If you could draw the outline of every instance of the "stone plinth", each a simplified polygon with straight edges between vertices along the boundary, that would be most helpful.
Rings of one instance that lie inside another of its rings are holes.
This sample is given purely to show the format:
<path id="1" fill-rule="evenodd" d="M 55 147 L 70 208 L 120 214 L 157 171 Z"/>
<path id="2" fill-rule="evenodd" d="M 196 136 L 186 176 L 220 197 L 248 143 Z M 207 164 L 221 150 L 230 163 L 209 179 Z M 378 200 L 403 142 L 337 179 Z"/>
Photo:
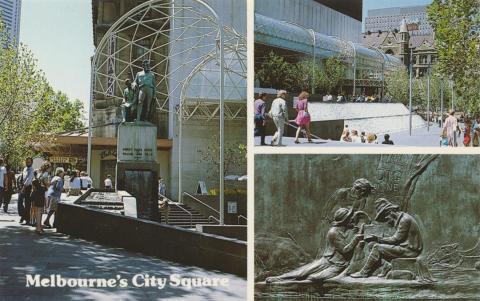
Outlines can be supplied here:
<path id="1" fill-rule="evenodd" d="M 116 189 L 127 191 L 135 198 L 136 212 L 137 217 L 145 219 L 154 220 L 158 219 L 158 206 L 157 202 L 158 196 L 158 184 L 159 166 L 156 161 L 157 153 L 157 148 L 156 144 L 157 138 L 157 130 L 155 126 L 147 122 L 130 122 L 120 124 L 118 128 L 116 179 Z"/>
<path id="2" fill-rule="evenodd" d="M 124 122 L 118 126 L 117 145 L 117 162 L 156 162 L 157 154 L 157 127 L 147 122 Z"/>

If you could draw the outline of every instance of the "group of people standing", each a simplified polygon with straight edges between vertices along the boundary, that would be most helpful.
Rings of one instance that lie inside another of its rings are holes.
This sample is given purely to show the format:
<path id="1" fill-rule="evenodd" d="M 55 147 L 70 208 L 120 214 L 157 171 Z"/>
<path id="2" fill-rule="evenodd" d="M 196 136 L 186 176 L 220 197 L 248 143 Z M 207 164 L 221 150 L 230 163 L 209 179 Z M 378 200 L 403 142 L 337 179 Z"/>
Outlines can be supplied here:
<path id="1" fill-rule="evenodd" d="M 42 233 L 44 228 L 51 228 L 50 219 L 56 211 L 57 205 L 60 200 L 64 184 L 64 170 L 60 167 L 55 169 L 55 175 L 52 175 L 52 167 L 48 162 L 44 163 L 38 170 L 34 170 L 32 166 L 33 162 L 32 158 L 28 157 L 25 161 L 25 166 L 15 183 L 14 186 L 18 192 L 18 213 L 20 217 L 20 224 L 25 225 L 36 226 L 36 233 Z M 44 212 L 47 214 L 42 227 L 42 220 Z M 4 202 L 4 212 L 9 211 Z"/>
<path id="2" fill-rule="evenodd" d="M 340 142 L 355 143 L 375 144 L 379 144 L 378 137 L 377 135 L 373 133 L 369 133 L 367 134 L 363 131 L 361 132 L 357 130 L 350 130 L 347 124 L 344 129 L 340 138 Z M 385 133 L 384 137 L 384 141 L 380 143 L 386 145 L 394 145 L 394 142 L 390 139 L 390 135 Z"/>
<path id="3" fill-rule="evenodd" d="M 18 202 L 17 207 L 20 218 L 20 224 L 25 225 L 36 226 L 36 233 L 42 233 L 44 228 L 54 228 L 50 222 L 52 217 L 55 213 L 63 191 L 68 189 L 68 195 L 79 195 L 81 190 L 87 189 L 92 187 L 92 181 L 86 172 L 82 172 L 75 170 L 67 173 L 69 178 L 65 179 L 66 173 L 62 167 L 57 167 L 53 173 L 53 169 L 50 163 L 46 162 L 38 169 L 33 168 L 33 159 L 29 156 L 25 161 L 25 166 L 17 178 L 13 169 L 4 166 L 4 160 L 0 157 L 0 203 L 3 207 L 4 212 L 8 214 L 8 207 L 14 193 L 18 192 Z M 47 215 L 43 221 L 43 214 Z"/>
<path id="4" fill-rule="evenodd" d="M 441 146 L 450 147 L 458 147 L 460 144 L 459 140 L 463 131 L 463 143 L 464 147 L 480 147 L 480 117 L 478 117 L 472 121 L 470 118 L 465 120 L 464 128 L 462 129 L 455 115 L 455 110 L 451 109 L 448 116 L 445 121 L 442 128 L 441 139 Z"/>
<path id="5" fill-rule="evenodd" d="M 286 90 L 278 90 L 277 97 L 273 100 L 269 113 L 266 112 L 266 105 L 267 93 L 260 93 L 254 103 L 255 136 L 261 136 L 261 145 L 267 145 L 265 142 L 265 130 L 268 118 L 272 119 L 276 127 L 276 131 L 270 144 L 272 146 L 283 146 L 282 141 L 285 130 L 285 124 L 293 122 L 297 125 L 297 129 L 295 139 L 296 144 L 300 144 L 299 137 L 303 128 L 305 131 L 308 142 L 312 143 L 310 127 L 311 119 L 308 107 L 308 100 L 309 94 L 304 91 L 299 94 L 298 99 L 294 105 L 297 113 L 295 120 L 289 121 L 288 108 L 286 102 Z"/>

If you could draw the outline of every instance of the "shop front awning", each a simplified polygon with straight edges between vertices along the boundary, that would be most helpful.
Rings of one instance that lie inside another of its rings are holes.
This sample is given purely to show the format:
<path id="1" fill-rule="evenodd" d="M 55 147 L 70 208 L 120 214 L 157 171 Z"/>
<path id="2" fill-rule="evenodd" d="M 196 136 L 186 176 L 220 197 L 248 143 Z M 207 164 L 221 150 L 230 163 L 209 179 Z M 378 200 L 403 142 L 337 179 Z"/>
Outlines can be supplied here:
<path id="1" fill-rule="evenodd" d="M 88 145 L 88 132 L 69 132 L 67 133 L 60 134 L 55 137 L 55 144 L 64 145 Z M 106 147 L 111 146 L 117 146 L 117 138 L 113 137 L 92 137 L 92 146 L 102 146 Z M 167 150 L 172 148 L 172 140 L 168 139 L 157 139 L 157 148 L 160 149 L 167 149 Z"/>

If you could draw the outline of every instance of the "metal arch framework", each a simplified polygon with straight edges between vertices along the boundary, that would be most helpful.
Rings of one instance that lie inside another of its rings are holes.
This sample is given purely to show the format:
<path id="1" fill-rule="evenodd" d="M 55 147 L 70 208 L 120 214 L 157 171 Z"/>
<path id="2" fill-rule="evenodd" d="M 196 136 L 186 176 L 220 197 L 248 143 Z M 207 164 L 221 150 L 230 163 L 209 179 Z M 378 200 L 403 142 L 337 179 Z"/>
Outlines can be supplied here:
<path id="1" fill-rule="evenodd" d="M 118 105 L 123 99 L 123 83 L 125 79 L 134 77 L 137 72 L 141 70 L 142 59 L 149 59 L 152 63 L 152 68 L 157 80 L 156 94 L 157 110 L 173 113 L 179 113 L 179 200 L 181 201 L 182 186 L 181 175 L 181 140 L 182 126 L 184 117 L 191 118 L 195 116 L 211 119 L 214 111 L 220 122 L 220 156 L 219 160 L 220 188 L 220 224 L 224 222 L 223 212 L 224 202 L 224 160 L 225 74 L 229 72 L 225 70 L 224 28 L 214 9 L 201 0 L 188 0 L 192 5 L 178 5 L 176 0 L 151 0 L 137 6 L 117 20 L 108 30 L 100 42 L 92 59 L 91 99 L 89 125 L 88 169 L 90 173 L 92 130 L 93 120 L 92 115 L 94 102 L 111 100 Z M 217 86 L 219 93 L 215 102 L 200 100 L 192 110 L 190 105 L 185 106 L 185 98 L 181 97 L 181 91 L 190 85 L 194 75 L 201 73 L 202 69 L 196 66 L 206 66 L 209 61 L 216 61 L 215 67 L 219 75 Z M 227 114 L 231 119 L 246 118 L 246 101 L 234 105 L 244 108 L 233 109 L 233 106 L 227 105 Z M 178 111 L 174 111 L 176 101 L 180 103 Z M 186 116 L 181 115 L 185 108 L 189 110 Z"/>
<path id="2" fill-rule="evenodd" d="M 195 118 L 210 121 L 219 117 L 219 103 L 217 98 L 219 93 L 218 89 L 220 76 L 216 67 L 219 63 L 218 58 L 213 52 L 196 66 L 188 76 L 183 84 L 180 96 L 181 102 L 177 109 L 177 117 L 188 120 Z M 224 78 L 225 100 L 224 104 L 225 114 L 225 118 L 229 120 L 245 120 L 247 116 L 246 102 L 247 68 L 246 63 L 247 59 L 246 54 L 246 41 L 243 36 L 231 28 L 224 27 Z"/>
<path id="3" fill-rule="evenodd" d="M 123 81 L 128 78 L 133 79 L 135 75 L 141 68 L 142 60 L 147 59 L 152 60 L 152 70 L 157 80 L 156 94 L 157 110 L 169 112 L 169 102 L 178 99 L 179 92 L 184 84 L 184 80 L 175 78 L 176 74 L 186 74 L 196 65 L 210 55 L 217 52 L 221 38 L 221 28 L 218 17 L 212 8 L 200 0 L 189 0 L 194 4 L 198 5 L 183 6 L 177 5 L 175 0 L 151 0 L 137 6 L 117 20 L 108 30 L 98 45 L 92 62 L 93 84 L 93 100 L 98 101 L 111 99 L 117 104 L 123 100 Z"/>

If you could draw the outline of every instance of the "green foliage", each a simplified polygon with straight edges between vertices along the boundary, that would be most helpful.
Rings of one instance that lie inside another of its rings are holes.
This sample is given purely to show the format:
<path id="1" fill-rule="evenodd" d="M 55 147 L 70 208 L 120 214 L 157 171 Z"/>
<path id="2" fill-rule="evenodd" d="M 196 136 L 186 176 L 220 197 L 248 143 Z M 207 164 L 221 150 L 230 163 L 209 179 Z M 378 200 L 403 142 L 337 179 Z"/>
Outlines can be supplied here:
<path id="1" fill-rule="evenodd" d="M 54 134 L 63 131 L 76 129 L 84 126 L 81 122 L 82 106 L 81 101 L 70 102 L 67 96 L 59 92 L 55 93 L 49 84 L 43 73 L 37 66 L 37 62 L 30 50 L 22 44 L 17 48 L 8 42 L 7 36 L 3 30 L 3 25 L 0 25 L 0 43 L 6 47 L 0 48 L 0 156 L 4 157 L 8 163 L 14 166 L 20 164 L 25 156 L 34 154 L 34 145 L 53 142 Z"/>
<path id="2" fill-rule="evenodd" d="M 479 93 L 480 85 L 477 80 L 480 75 L 478 64 L 480 58 L 479 53 L 480 38 L 478 33 L 480 28 L 480 2 L 477 0 L 434 0 L 432 4 L 428 7 L 428 12 L 429 20 L 435 32 L 436 47 L 438 51 L 438 71 L 443 78 L 452 79 L 455 83 L 455 92 L 458 96 L 458 100 L 455 105 L 458 110 L 462 110 L 473 113 L 479 113 Z"/>
<path id="3" fill-rule="evenodd" d="M 224 176 L 231 174 L 246 174 L 247 154 L 247 148 L 245 144 L 235 142 L 226 140 L 224 146 Z M 211 167 L 208 171 L 208 177 L 214 181 L 218 178 L 220 163 L 219 135 L 213 135 L 210 141 L 206 147 L 198 150 L 199 158 L 199 162 L 208 163 Z"/>
<path id="4" fill-rule="evenodd" d="M 386 76 L 385 81 L 386 96 L 396 102 L 400 102 L 408 106 L 409 102 L 409 75 L 407 70 L 402 68 L 392 72 Z M 430 81 L 430 110 L 435 111 L 439 111 L 441 107 L 441 91 L 443 87 L 444 111 L 451 105 L 451 90 L 447 81 L 441 78 L 441 74 L 439 74 L 437 67 L 433 67 L 431 72 Z M 413 78 L 412 83 L 412 100 L 413 106 L 423 110 L 427 110 L 428 94 L 428 79 L 426 75 L 420 78 Z"/>
<path id="5" fill-rule="evenodd" d="M 283 57 L 277 55 L 273 52 L 270 52 L 261 65 L 256 71 L 256 77 L 260 82 L 263 87 L 269 87 L 277 89 L 285 89 L 290 92 L 311 91 L 313 86 L 320 91 L 329 92 L 334 92 L 335 89 L 345 77 L 346 67 L 342 61 L 335 57 L 330 57 L 319 62 L 311 59 L 307 59 L 291 64 L 285 61 Z"/>
<path id="6" fill-rule="evenodd" d="M 329 57 L 324 63 L 323 71 L 318 83 L 317 82 L 317 87 L 324 91 L 328 93 L 334 92 L 334 88 L 340 84 L 341 80 L 345 78 L 346 68 L 345 64 L 339 59 L 335 57 Z"/>
<path id="7" fill-rule="evenodd" d="M 291 84 L 289 82 L 290 78 L 290 67 L 283 57 L 276 55 L 273 51 L 269 53 L 256 72 L 255 76 L 260 82 L 264 87 L 269 87 L 277 89 L 284 89 Z"/>
<path id="8" fill-rule="evenodd" d="M 391 99 L 395 102 L 400 102 L 406 105 L 409 101 L 409 76 L 407 70 L 403 68 L 394 71 L 389 74 L 385 77 L 385 93 L 387 97 Z"/>

